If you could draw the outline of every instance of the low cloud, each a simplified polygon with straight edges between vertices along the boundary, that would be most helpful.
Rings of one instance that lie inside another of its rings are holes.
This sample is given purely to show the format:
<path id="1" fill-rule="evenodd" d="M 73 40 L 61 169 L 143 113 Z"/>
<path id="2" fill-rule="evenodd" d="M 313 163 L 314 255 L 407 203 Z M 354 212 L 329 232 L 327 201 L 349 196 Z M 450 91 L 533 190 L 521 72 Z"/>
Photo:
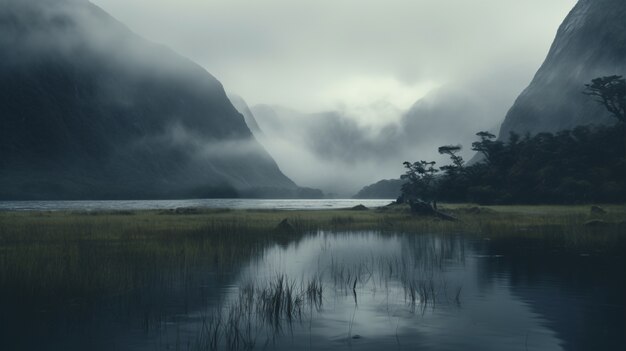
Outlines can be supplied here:
<path id="1" fill-rule="evenodd" d="M 403 161 L 436 160 L 441 166 L 449 161 L 437 152 L 438 147 L 446 144 L 463 145 L 462 155 L 467 161 L 474 155 L 470 145 L 476 140 L 475 133 L 482 130 L 496 131 L 500 121 L 499 114 L 505 111 L 494 111 L 488 102 L 470 89 L 442 87 L 434 90 L 404 111 L 397 110 L 397 115 L 386 124 L 373 125 L 367 124 L 342 111 L 307 114 L 283 107 L 262 105 L 251 108 L 262 132 L 258 137 L 286 174 L 302 185 L 321 188 L 326 191 L 342 196 L 352 195 L 363 186 L 382 179 L 397 178 L 403 174 Z"/>
<path id="2" fill-rule="evenodd" d="M 338 109 L 338 102 L 348 105 L 366 105 L 380 100 L 389 102 L 402 110 L 407 107 L 394 101 L 399 97 L 410 104 L 424 95 L 414 88 L 432 84 L 439 86 L 474 80 L 478 76 L 501 82 L 517 93 L 528 83 L 544 58 L 560 23 L 577 0 L 490 0 L 478 1 L 456 0 L 392 0 L 388 1 L 330 0 L 268 0 L 264 1 L 234 0 L 199 1 L 191 0 L 92 0 L 140 34 L 156 42 L 165 44 L 202 65 L 222 81 L 228 90 L 243 96 L 250 105 L 273 104 L 290 107 L 307 113 Z M 373 120 L 363 112 L 364 119 Z"/>
<path id="3" fill-rule="evenodd" d="M 266 135 L 261 139 L 284 172 L 299 184 L 347 194 L 370 182 L 399 175 L 402 171 L 401 161 L 424 159 L 444 160 L 435 150 L 442 144 L 463 144 L 465 157 L 471 156 L 470 144 L 476 131 L 496 129 L 515 98 L 528 83 L 544 58 L 556 29 L 576 0 L 488 0 L 477 2 L 458 0 L 443 2 L 435 0 L 368 2 L 354 0 L 338 1 L 306 1 L 270 0 L 266 1 L 222 0 L 208 2 L 192 0 L 92 0 L 145 38 L 170 47 L 197 62 L 220 79 L 227 89 L 244 97 L 251 105 L 266 104 L 282 106 L 299 112 L 283 113 L 276 119 L 259 116 L 259 124 Z M 82 55 L 84 42 L 114 62 L 117 52 L 130 53 L 136 70 L 150 70 L 154 74 L 177 74 L 180 68 L 145 52 L 155 52 L 122 37 L 115 28 L 102 28 L 101 12 L 80 13 L 71 5 L 75 0 L 50 1 L 42 19 L 57 22 L 59 43 L 45 43 L 36 34 L 23 40 L 22 48 L 33 51 L 46 45 L 61 47 L 65 55 Z M 213 145 L 184 133 L 178 138 L 200 150 L 242 153 L 250 151 L 244 140 Z M 102 94 L 117 94 L 117 99 L 132 105 L 131 92 L 103 90 Z M 79 33 L 88 40 L 74 40 L 71 33 Z M 78 31 L 64 31 L 68 27 L 77 26 Z M 193 73 L 180 79 L 193 80 Z M 69 18 L 63 12 L 73 13 Z"/>

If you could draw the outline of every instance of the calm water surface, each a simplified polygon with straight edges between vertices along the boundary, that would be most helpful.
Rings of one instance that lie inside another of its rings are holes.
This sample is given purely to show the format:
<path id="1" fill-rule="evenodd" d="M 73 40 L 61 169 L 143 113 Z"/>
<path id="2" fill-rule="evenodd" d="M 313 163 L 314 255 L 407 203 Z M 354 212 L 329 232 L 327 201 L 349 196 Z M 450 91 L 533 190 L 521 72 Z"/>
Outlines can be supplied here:
<path id="1" fill-rule="evenodd" d="M 27 306 L 5 309 L 3 330 L 9 334 L 2 337 L 23 340 L 10 346 L 44 350 L 185 350 L 206 349 L 340 350 L 623 350 L 626 343 L 626 260 L 624 255 L 600 255 L 563 249 L 561 245 L 526 239 L 472 239 L 459 235 L 382 234 L 370 232 L 327 233 L 319 232 L 288 243 L 269 245 L 249 259 L 220 270 L 190 267 L 193 278 L 170 284 L 160 292 L 151 287 L 116 298 L 95 300 L 82 307 L 67 306 L 55 311 L 37 311 L 22 315 Z M 28 330 L 12 330 L 11 320 L 19 320 L 28 325 Z M 272 304 L 277 296 L 282 296 L 282 304 Z"/>
<path id="2" fill-rule="evenodd" d="M 309 210 L 349 208 L 361 204 L 370 207 L 377 207 L 384 206 L 395 200 L 387 199 L 364 199 L 360 200 L 352 199 L 191 199 L 187 200 L 114 200 L 96 201 L 92 200 L 86 201 L 0 201 L 0 211 L 48 211 L 71 210 L 84 210 L 88 211 L 99 210 L 159 210 L 189 207 L 201 208 L 258 209 L 295 210 Z"/>

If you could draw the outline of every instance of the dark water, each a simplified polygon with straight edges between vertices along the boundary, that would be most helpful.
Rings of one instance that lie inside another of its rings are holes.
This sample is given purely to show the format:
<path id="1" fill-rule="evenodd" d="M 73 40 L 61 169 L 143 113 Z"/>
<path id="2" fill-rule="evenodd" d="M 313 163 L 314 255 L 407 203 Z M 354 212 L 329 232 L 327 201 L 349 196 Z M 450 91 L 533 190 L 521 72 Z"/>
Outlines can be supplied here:
<path id="1" fill-rule="evenodd" d="M 188 200 L 104 200 L 98 201 L 94 200 L 82 201 L 0 201 L 0 211 L 50 211 L 73 210 L 87 211 L 104 210 L 161 210 L 185 207 L 204 208 L 213 209 L 217 208 L 242 209 L 264 209 L 287 210 L 308 210 L 331 209 L 350 208 L 360 204 L 370 207 L 377 207 L 384 206 L 395 200 L 385 199 L 362 199 L 358 200 L 354 199 L 190 199 Z"/>
<path id="2" fill-rule="evenodd" d="M 480 239 L 457 235 L 437 235 L 381 234 L 368 232 L 336 233 L 321 232 L 287 243 L 269 245 L 251 257 L 226 267 L 189 267 L 185 282 L 157 283 L 125 294 L 42 311 L 30 311 L 25 300 L 3 308 L 2 324 L 4 349 L 71 350 L 166 350 L 225 349 L 320 350 L 623 350 L 626 340 L 626 255 L 622 252 L 587 252 L 565 247 L 562 243 L 520 238 Z M 283 304 L 271 304 L 275 296 L 282 296 Z M 288 288 L 293 294 L 285 298 Z"/>

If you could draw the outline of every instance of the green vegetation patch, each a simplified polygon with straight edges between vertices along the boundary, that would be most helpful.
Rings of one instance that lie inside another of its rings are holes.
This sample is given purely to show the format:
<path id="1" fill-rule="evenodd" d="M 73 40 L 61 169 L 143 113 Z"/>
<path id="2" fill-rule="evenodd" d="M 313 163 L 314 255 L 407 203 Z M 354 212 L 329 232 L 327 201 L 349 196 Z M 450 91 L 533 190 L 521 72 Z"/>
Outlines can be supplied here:
<path id="1" fill-rule="evenodd" d="M 139 287 L 154 286 L 156 290 L 193 279 L 198 269 L 227 273 L 234 266 L 250 260 L 272 244 L 284 245 L 321 230 L 339 232 L 364 230 L 385 233 L 412 233 L 416 235 L 434 233 L 475 236 L 481 238 L 520 236 L 561 242 L 562 246 L 600 251 L 623 246 L 626 230 L 626 205 L 606 205 L 592 213 L 590 206 L 482 206 L 462 204 L 440 206 L 441 210 L 459 218 L 457 222 L 444 221 L 433 217 L 413 215 L 404 204 L 363 211 L 347 210 L 298 211 L 221 210 L 108 212 L 0 212 L 0 295 L 10 300 L 27 298 L 34 306 L 115 296 L 131 292 Z"/>

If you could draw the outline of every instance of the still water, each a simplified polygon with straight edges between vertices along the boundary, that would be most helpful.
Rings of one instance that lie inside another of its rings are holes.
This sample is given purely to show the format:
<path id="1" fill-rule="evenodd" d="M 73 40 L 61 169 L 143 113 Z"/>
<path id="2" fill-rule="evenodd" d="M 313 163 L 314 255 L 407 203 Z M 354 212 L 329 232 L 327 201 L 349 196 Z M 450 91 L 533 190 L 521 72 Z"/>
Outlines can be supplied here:
<path id="1" fill-rule="evenodd" d="M 372 232 L 318 232 L 293 241 L 266 245 L 256 254 L 228 267 L 189 267 L 187 277 L 162 285 L 159 292 L 151 285 L 123 296 L 91 301 L 81 307 L 68 306 L 52 311 L 30 311 L 24 306 L 4 307 L 4 343 L 15 337 L 14 349 L 65 350 L 194 350 L 226 349 L 293 350 L 623 350 L 626 343 L 626 256 L 621 253 L 598 254 L 563 248 L 562 244 L 514 237 L 495 239 L 457 235 L 384 234 Z M 11 320 L 19 320 L 20 330 L 14 330 Z"/>
<path id="2" fill-rule="evenodd" d="M 163 210 L 190 207 L 196 208 L 219 209 L 227 208 L 232 209 L 264 209 L 287 210 L 315 210 L 349 208 L 361 204 L 370 207 L 382 207 L 395 200 L 385 199 L 363 199 L 359 200 L 353 199 L 189 199 L 187 200 L 108 200 L 96 201 L 92 200 L 84 201 L 0 201 L 0 211 L 58 211 L 62 210 L 91 211 L 107 211 L 150 210 Z"/>

